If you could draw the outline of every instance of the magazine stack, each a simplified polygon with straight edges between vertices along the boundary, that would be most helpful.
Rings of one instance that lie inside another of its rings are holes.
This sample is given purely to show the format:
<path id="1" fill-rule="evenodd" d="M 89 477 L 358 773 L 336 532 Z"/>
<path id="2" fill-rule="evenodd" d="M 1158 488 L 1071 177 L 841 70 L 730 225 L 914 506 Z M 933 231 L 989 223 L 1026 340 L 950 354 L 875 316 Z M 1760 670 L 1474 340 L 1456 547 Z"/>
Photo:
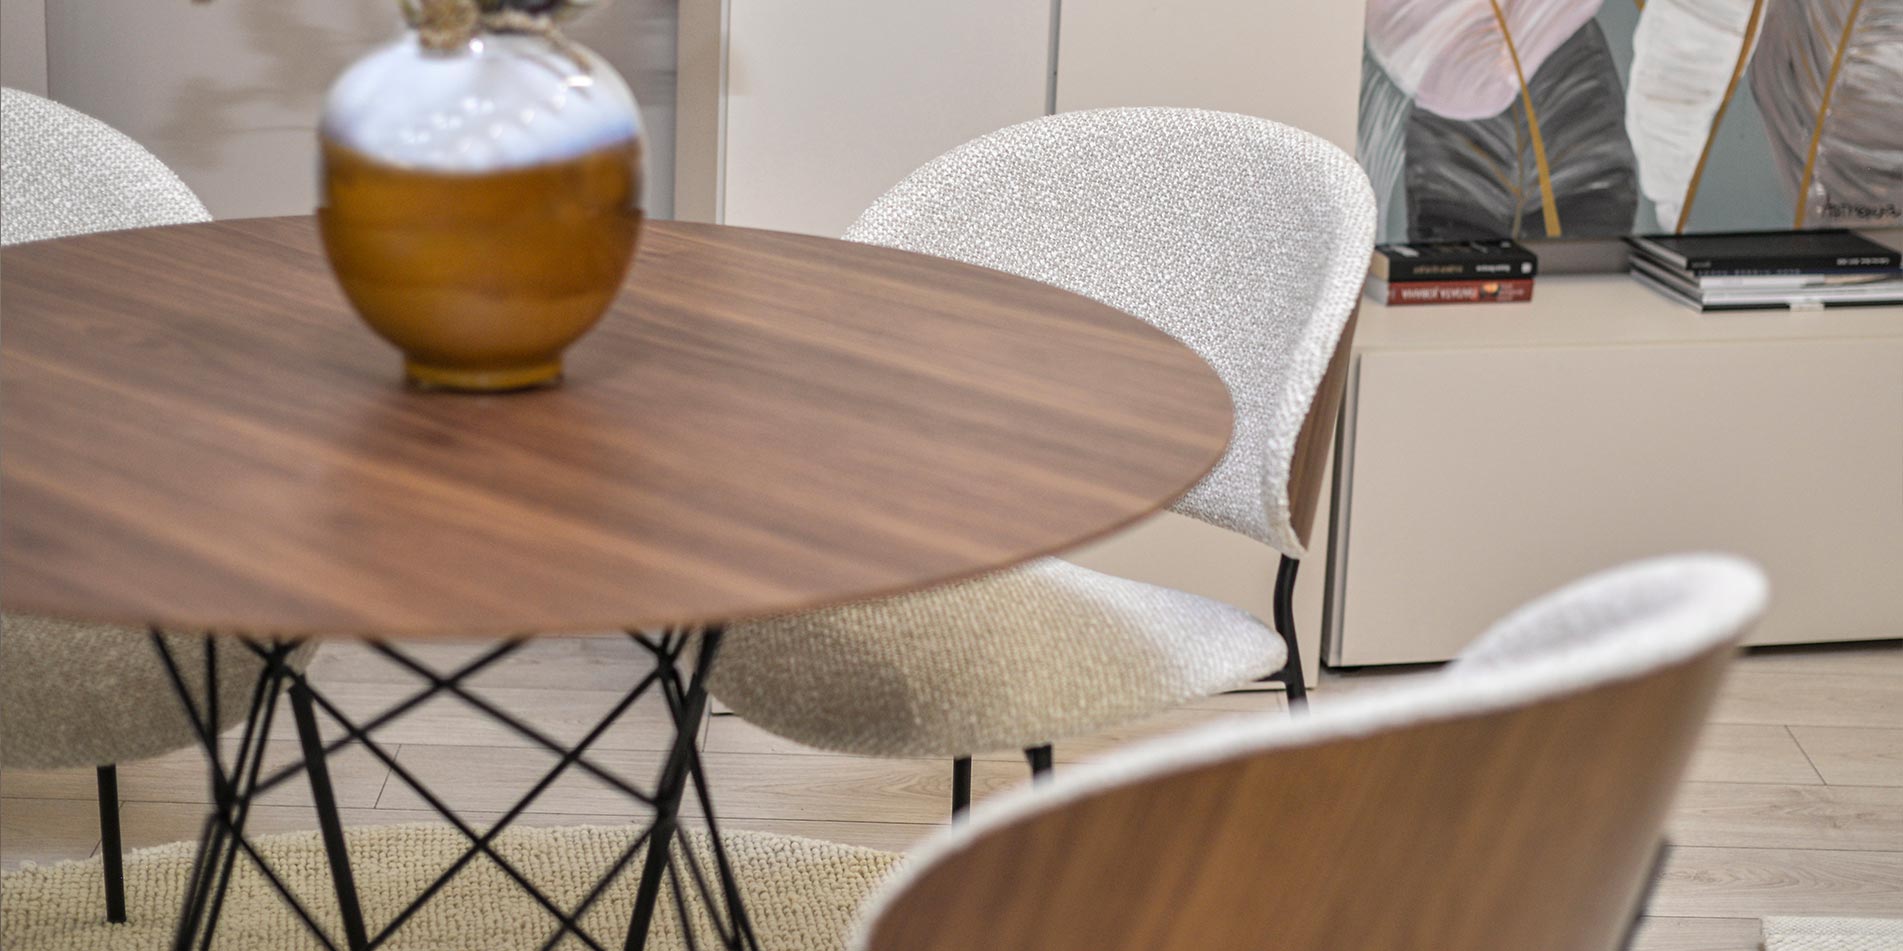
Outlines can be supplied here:
<path id="1" fill-rule="evenodd" d="M 1629 237 L 1631 273 L 1644 284 L 1671 299 L 1702 312 L 1763 309 L 1816 309 L 1903 303 L 1903 265 L 1896 250 L 1845 229 L 1811 231 Z"/>

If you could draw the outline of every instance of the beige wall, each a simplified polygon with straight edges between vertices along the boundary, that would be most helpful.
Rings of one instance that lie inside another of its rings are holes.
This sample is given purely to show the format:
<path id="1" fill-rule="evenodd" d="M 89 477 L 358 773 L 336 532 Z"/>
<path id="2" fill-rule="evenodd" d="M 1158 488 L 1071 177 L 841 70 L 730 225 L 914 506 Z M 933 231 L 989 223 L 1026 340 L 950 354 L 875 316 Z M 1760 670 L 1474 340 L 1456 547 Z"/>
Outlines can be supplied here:
<path id="1" fill-rule="evenodd" d="M 42 95 L 46 93 L 46 63 L 45 0 L 0 0 L 0 84 Z"/>
<path id="2" fill-rule="evenodd" d="M 179 0 L 59 0 L 46 4 L 47 83 L 50 97 L 105 120 L 151 148 L 193 186 L 218 218 L 306 213 L 314 199 L 314 128 L 324 91 L 346 64 L 399 29 L 394 0 L 221 0 L 202 6 Z M 635 88 L 650 128 L 650 212 L 660 216 L 671 214 L 674 77 L 674 0 L 620 0 L 574 24 L 570 34 L 611 60 Z M 31 0 L 4 0 L 9 9 Z"/>
<path id="3" fill-rule="evenodd" d="M 1352 153 L 1356 131 L 1363 25 L 1361 0 L 1069 0 L 1063 4 L 1058 63 L 1057 104 L 1059 111 L 1116 106 L 1148 105 L 1211 108 L 1270 118 L 1314 132 Z"/>

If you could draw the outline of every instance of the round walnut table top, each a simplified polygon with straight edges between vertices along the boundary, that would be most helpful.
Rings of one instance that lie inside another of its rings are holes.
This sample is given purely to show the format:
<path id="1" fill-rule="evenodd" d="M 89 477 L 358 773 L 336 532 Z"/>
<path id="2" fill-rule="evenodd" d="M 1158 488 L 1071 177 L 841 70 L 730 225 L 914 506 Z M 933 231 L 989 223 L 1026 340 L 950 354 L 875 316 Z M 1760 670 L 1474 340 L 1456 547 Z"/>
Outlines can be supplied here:
<path id="1" fill-rule="evenodd" d="M 0 336 L 0 568 L 7 611 L 260 635 L 442 636 L 546 633 L 733 620 L 925 587 L 1072 547 L 1167 505 L 1220 458 L 1232 426 L 1222 383 L 1193 352 L 1127 314 L 1037 282 L 955 262 L 848 242 L 720 226 L 650 222 L 623 295 L 598 327 L 569 351 L 564 385 L 498 397 L 413 392 L 402 387 L 399 355 L 357 320 L 332 280 L 309 217 L 234 221 L 102 234 L 17 246 L 4 251 L 4 334 Z"/>

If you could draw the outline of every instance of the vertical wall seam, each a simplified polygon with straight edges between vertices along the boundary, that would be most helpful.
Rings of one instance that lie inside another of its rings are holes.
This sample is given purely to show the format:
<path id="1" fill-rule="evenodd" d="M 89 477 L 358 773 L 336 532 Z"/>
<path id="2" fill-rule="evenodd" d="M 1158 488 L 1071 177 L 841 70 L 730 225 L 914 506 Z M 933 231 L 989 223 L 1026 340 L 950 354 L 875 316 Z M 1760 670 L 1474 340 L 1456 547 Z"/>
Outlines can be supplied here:
<path id="1" fill-rule="evenodd" d="M 727 183 L 728 125 L 728 97 L 730 86 L 731 18 L 731 0 L 720 0 L 720 10 L 718 22 L 719 38 L 719 52 L 714 145 L 715 175 L 713 193 L 712 221 L 717 224 L 725 224 L 725 199 Z"/>
<path id="2" fill-rule="evenodd" d="M 1045 105 L 1045 115 L 1054 115 L 1057 111 L 1058 64 L 1059 56 L 1062 0 L 1050 0 L 1049 41 L 1047 60 L 1047 75 Z"/>

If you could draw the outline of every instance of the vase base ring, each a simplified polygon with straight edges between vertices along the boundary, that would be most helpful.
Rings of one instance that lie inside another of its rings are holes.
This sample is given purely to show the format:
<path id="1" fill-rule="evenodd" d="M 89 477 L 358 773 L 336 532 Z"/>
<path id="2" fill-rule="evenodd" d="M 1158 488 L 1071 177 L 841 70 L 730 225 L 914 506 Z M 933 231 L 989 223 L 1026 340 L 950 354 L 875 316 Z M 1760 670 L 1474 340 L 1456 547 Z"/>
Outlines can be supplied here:
<path id="1" fill-rule="evenodd" d="M 562 363 L 559 359 L 508 367 L 475 368 L 434 365 L 412 360 L 405 360 L 405 381 L 413 390 L 496 393 L 552 387 L 562 380 Z"/>

